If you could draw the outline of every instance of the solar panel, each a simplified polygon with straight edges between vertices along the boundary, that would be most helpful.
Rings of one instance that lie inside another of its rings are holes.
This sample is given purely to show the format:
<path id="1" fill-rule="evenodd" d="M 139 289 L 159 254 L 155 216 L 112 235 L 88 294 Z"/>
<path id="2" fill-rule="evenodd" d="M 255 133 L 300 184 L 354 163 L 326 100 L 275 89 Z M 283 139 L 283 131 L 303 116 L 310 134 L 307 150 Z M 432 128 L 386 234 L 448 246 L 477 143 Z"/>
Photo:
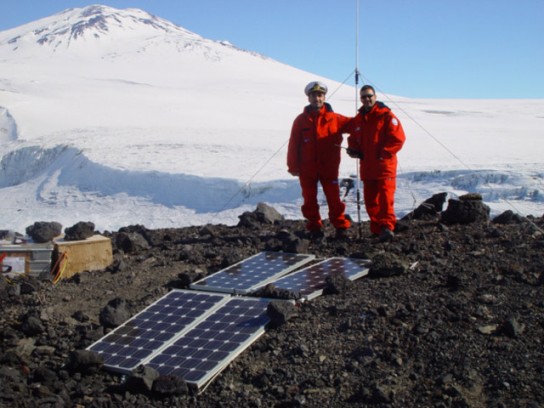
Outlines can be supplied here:
<path id="1" fill-rule="evenodd" d="M 183 377 L 186 382 L 200 388 L 207 383 L 263 333 L 268 322 L 267 308 L 271 299 L 247 297 L 233 297 L 228 294 L 214 292 L 246 293 L 272 282 L 276 287 L 294 292 L 307 299 L 319 296 L 325 287 L 326 277 L 341 274 L 351 281 L 368 273 L 368 260 L 348 258 L 330 258 L 288 275 L 292 271 L 314 259 L 314 255 L 273 252 L 261 252 L 191 285 L 191 289 L 204 289 L 208 292 L 189 290 L 173 290 L 149 306 L 120 326 L 87 348 L 103 356 L 105 368 L 124 373 L 129 373 L 142 364 L 153 367 L 161 374 Z"/>
<path id="2" fill-rule="evenodd" d="M 326 277 L 340 274 L 350 280 L 354 280 L 367 274 L 369 269 L 368 266 L 371 261 L 364 259 L 333 257 L 299 270 L 272 282 L 275 287 L 280 289 L 284 289 L 297 294 L 302 298 L 309 300 L 321 295 L 326 285 Z"/>
<path id="3" fill-rule="evenodd" d="M 146 364 L 164 375 L 174 375 L 184 378 L 186 382 L 200 388 L 208 382 L 263 333 L 266 325 L 269 321 L 266 311 L 270 299 L 234 297 L 214 312 L 203 319 L 169 346 L 153 357 Z"/>
<path id="4" fill-rule="evenodd" d="M 199 320 L 207 316 L 230 299 L 229 295 L 180 290 L 173 290 L 149 306 L 117 328 L 87 348 L 103 356 L 105 367 L 115 371 L 126 373 L 130 372 L 157 351 L 179 336 L 179 334 Z"/>
<path id="5" fill-rule="evenodd" d="M 313 260 L 316 256 L 307 254 L 300 254 L 277 252 L 261 252 L 255 255 L 215 273 L 190 285 L 191 289 L 222 292 L 240 294 L 245 294 L 254 289 L 262 286 L 284 275 Z"/>

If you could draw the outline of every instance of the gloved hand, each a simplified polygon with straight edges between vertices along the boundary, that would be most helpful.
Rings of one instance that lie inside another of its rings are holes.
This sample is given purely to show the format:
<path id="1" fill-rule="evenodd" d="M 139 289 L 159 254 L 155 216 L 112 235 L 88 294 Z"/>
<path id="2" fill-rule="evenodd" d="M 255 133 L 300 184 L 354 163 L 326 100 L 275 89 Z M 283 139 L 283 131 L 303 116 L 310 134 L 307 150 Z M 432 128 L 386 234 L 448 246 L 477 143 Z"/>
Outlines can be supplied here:
<path id="1" fill-rule="evenodd" d="M 363 153 L 361 152 L 351 148 L 347 148 L 346 151 L 348 155 L 352 158 L 364 159 L 363 158 Z"/>

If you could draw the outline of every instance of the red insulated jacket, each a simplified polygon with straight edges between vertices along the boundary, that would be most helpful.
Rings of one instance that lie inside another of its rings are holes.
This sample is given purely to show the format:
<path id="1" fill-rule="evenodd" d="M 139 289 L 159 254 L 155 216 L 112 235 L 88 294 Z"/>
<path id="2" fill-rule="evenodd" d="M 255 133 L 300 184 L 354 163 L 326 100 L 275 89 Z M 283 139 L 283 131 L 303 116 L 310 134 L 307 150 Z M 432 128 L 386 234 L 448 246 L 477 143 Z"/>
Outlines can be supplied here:
<path id="1" fill-rule="evenodd" d="M 335 113 L 329 104 L 325 103 L 319 112 L 313 112 L 308 105 L 301 114 L 297 116 L 293 123 L 288 147 L 287 160 L 288 171 L 292 173 L 299 173 L 300 177 L 308 176 L 313 177 L 318 176 L 328 179 L 337 179 L 341 155 L 341 145 L 343 138 L 341 132 L 342 128 L 349 122 L 351 118 Z"/>
<path id="2" fill-rule="evenodd" d="M 362 107 L 350 125 L 350 135 L 348 138 L 348 147 L 362 153 L 364 158 L 360 160 L 360 175 L 362 180 L 376 180 L 396 177 L 397 167 L 397 153 L 402 147 L 405 141 L 405 134 L 400 122 L 388 107 L 381 102 L 376 102 L 369 112 L 364 112 Z"/>

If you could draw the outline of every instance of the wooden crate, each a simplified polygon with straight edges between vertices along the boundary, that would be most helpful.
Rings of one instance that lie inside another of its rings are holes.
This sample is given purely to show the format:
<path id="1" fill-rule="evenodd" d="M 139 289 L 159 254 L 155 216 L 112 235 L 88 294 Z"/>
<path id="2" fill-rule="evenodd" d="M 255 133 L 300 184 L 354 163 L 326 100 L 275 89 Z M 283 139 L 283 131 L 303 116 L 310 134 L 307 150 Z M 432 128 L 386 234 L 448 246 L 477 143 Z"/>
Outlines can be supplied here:
<path id="1" fill-rule="evenodd" d="M 84 240 L 74 241 L 64 241 L 64 239 L 59 239 L 54 241 L 55 247 L 53 258 L 57 267 L 54 273 L 58 275 L 60 270 L 60 279 L 66 279 L 80 272 L 98 270 L 107 268 L 113 261 L 112 248 L 111 239 L 100 235 L 94 235 Z M 61 262 L 56 263 L 60 256 Z"/>

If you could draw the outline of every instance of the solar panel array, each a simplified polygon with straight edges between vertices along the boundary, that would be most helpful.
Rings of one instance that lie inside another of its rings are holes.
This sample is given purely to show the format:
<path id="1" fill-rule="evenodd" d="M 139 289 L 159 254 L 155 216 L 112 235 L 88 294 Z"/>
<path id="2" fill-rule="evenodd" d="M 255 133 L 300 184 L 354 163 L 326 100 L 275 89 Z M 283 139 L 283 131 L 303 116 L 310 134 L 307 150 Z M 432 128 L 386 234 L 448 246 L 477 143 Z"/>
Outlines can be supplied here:
<path id="1" fill-rule="evenodd" d="M 213 313 L 205 318 L 181 337 L 150 360 L 147 365 L 155 369 L 162 374 L 176 375 L 195 385 L 199 388 L 211 379 L 214 375 L 225 367 L 238 355 L 262 334 L 269 319 L 266 312 L 270 299 L 246 298 L 237 297 L 232 299 Z"/>
<path id="2" fill-rule="evenodd" d="M 193 284 L 190 290 L 173 290 L 87 348 L 101 355 L 104 359 L 104 367 L 110 370 L 128 374 L 141 365 L 148 365 L 164 375 L 174 375 L 184 378 L 186 382 L 200 388 L 211 380 L 238 355 L 263 333 L 268 322 L 267 307 L 272 299 L 233 296 L 239 294 L 246 294 L 272 282 L 276 287 L 298 293 L 302 298 L 311 299 L 322 294 L 328 276 L 340 275 L 352 281 L 368 273 L 368 260 L 345 258 L 330 258 L 295 272 L 289 273 L 315 259 L 314 255 L 271 252 L 261 252 Z"/>
<path id="3" fill-rule="evenodd" d="M 323 290 L 326 286 L 326 281 L 328 277 L 341 276 L 350 280 L 354 280 L 367 274 L 369 261 L 364 259 L 334 257 L 312 265 L 292 273 L 272 282 L 276 288 L 287 290 L 298 295 L 297 297 L 304 298 L 308 300 L 312 299 L 322 294 Z"/>
<path id="4" fill-rule="evenodd" d="M 192 284 L 189 288 L 199 290 L 214 291 L 238 294 L 245 294 L 274 280 L 298 268 L 314 259 L 315 255 L 274 252 L 261 252 L 253 256 L 226 268 Z"/>
<path id="5" fill-rule="evenodd" d="M 202 318 L 208 315 L 229 299 L 229 295 L 180 290 L 173 290 L 152 304 L 98 341 L 91 345 L 88 349 L 102 355 L 105 367 L 115 371 L 127 373 L 140 365 L 146 359 L 151 356 L 164 346 L 178 337 L 186 329 Z"/>

